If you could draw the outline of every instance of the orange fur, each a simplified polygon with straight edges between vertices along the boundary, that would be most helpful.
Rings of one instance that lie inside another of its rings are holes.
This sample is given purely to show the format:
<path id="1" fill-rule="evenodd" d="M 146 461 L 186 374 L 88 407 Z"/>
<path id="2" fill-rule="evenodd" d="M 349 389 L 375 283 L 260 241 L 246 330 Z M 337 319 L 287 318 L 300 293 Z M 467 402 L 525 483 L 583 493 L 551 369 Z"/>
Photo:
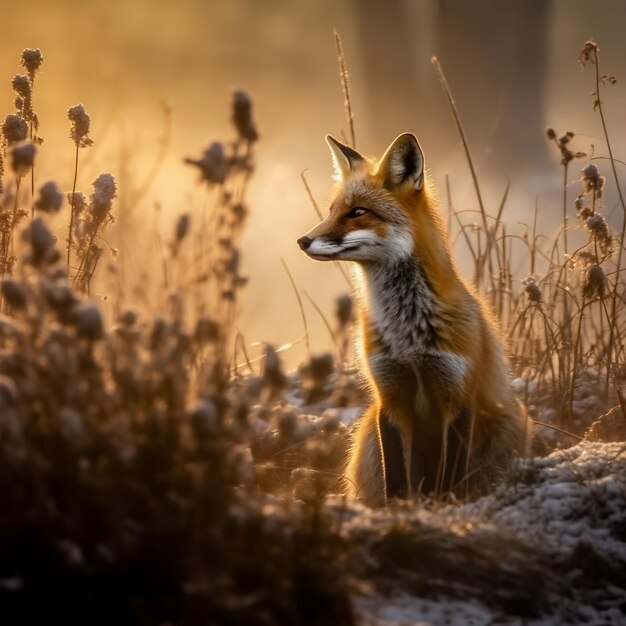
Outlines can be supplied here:
<path id="1" fill-rule="evenodd" d="M 329 142 L 341 181 L 326 219 L 298 242 L 312 258 L 356 260 L 359 303 L 360 348 L 362 367 L 372 389 L 373 404 L 357 424 L 347 470 L 349 490 L 371 505 L 382 505 L 390 495 L 404 497 L 421 490 L 435 495 L 449 490 L 463 496 L 483 492 L 507 467 L 514 455 L 526 452 L 528 433 L 526 416 L 510 388 L 503 346 L 491 311 L 470 286 L 462 278 L 451 255 L 449 240 L 426 176 L 422 151 L 412 134 L 398 136 L 378 163 L 367 159 L 331 138 Z"/>

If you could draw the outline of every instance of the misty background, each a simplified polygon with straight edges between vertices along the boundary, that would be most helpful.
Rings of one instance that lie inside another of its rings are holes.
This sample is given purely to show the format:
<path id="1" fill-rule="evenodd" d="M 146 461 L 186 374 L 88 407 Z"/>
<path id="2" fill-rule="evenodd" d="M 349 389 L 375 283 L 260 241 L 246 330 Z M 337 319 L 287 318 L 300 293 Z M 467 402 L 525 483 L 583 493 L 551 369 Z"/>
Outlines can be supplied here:
<path id="1" fill-rule="evenodd" d="M 251 95 L 261 138 L 256 147 L 257 167 L 248 199 L 250 212 L 243 248 L 243 265 L 250 280 L 241 297 L 238 326 L 248 342 L 265 341 L 278 345 L 297 340 L 304 334 L 293 290 L 280 261 L 284 258 L 298 285 L 306 290 L 325 313 L 332 316 L 334 298 L 350 289 L 332 264 L 315 263 L 303 255 L 294 242 L 318 221 L 299 176 L 303 170 L 322 212 L 329 202 L 331 167 L 323 135 L 347 133 L 333 28 L 341 35 L 351 80 L 357 148 L 366 154 L 380 155 L 395 136 L 409 130 L 419 137 L 445 212 L 447 208 L 446 175 L 456 210 L 477 208 L 464 153 L 445 98 L 429 61 L 433 54 L 439 57 L 463 120 L 489 212 L 495 212 L 508 181 L 512 186 L 503 218 L 512 225 L 529 220 L 537 201 L 544 231 L 556 228 L 561 218 L 562 173 L 556 148 L 545 137 L 545 127 L 574 132 L 573 149 L 607 155 L 598 113 L 592 111 L 593 70 L 581 71 L 577 59 L 584 42 L 593 36 L 600 46 L 601 73 L 616 75 L 617 85 L 604 88 L 604 104 L 616 158 L 626 160 L 626 40 L 623 36 L 626 4 L 619 0 L 412 0 L 373 1 L 367 0 L 236 0 L 220 1 L 192 0 L 64 1 L 3 3 L 3 35 L 0 39 L 0 114 L 13 112 L 12 75 L 20 73 L 19 54 L 24 47 L 40 47 L 46 60 L 36 79 L 34 101 L 43 140 L 35 171 L 38 182 L 53 178 L 66 190 L 72 189 L 74 145 L 69 138 L 68 107 L 82 101 L 91 117 L 94 147 L 81 152 L 78 188 L 86 193 L 99 172 L 110 171 L 118 180 L 119 194 L 113 212 L 133 208 L 110 237 L 120 252 L 115 262 L 124 265 L 123 297 L 129 307 L 138 303 L 135 286 L 158 278 L 159 266 L 146 252 L 158 204 L 167 237 L 178 214 L 199 212 L 208 195 L 182 157 L 197 156 L 212 141 L 233 139 L 229 121 L 232 90 L 242 87 Z M 313 308 L 306 303 L 312 348 L 319 353 L 330 345 L 326 329 Z M 572 203 L 579 190 L 577 173 L 587 160 L 572 163 L 568 184 Z M 133 200 L 157 160 L 161 163 L 158 174 L 135 207 Z M 283 354 L 292 366 L 302 360 L 305 346 L 301 343 Z M 610 185 L 605 200 L 609 216 L 616 201 Z M 171 128 L 166 132 L 164 105 L 171 109 Z M 164 134 L 169 137 L 163 158 L 158 157 Z M 596 161 L 603 173 L 609 175 L 608 162 Z M 622 219 L 613 211 L 614 224 Z"/>

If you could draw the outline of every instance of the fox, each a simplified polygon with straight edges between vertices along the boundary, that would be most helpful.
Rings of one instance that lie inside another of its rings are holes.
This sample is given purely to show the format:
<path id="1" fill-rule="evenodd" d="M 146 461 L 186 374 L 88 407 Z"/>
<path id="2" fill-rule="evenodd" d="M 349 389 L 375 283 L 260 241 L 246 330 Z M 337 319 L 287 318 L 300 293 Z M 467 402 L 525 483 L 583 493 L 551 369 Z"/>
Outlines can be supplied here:
<path id="1" fill-rule="evenodd" d="M 327 217 L 296 243 L 314 261 L 351 261 L 357 302 L 357 354 L 359 366 L 373 399 L 355 425 L 344 476 L 348 493 L 372 507 L 384 506 L 390 498 L 406 499 L 422 495 L 442 497 L 446 494 L 468 499 L 484 494 L 507 470 L 515 457 L 528 454 L 530 435 L 527 416 L 510 383 L 505 346 L 491 309 L 458 270 L 421 147 L 414 133 L 402 133 L 389 146 L 380 159 L 369 158 L 327 134 L 336 184 Z"/>

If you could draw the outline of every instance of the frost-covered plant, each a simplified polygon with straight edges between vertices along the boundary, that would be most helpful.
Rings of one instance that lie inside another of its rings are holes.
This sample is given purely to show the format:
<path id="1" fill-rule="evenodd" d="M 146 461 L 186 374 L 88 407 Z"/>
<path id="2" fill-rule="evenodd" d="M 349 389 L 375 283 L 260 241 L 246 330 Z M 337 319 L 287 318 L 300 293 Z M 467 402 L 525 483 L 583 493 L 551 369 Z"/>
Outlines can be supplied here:
<path id="1" fill-rule="evenodd" d="M 79 289 L 87 291 L 103 250 L 102 246 L 98 244 L 97 239 L 108 225 L 114 222 L 114 217 L 112 213 L 112 204 L 117 192 L 115 178 L 109 173 L 103 173 L 92 183 L 93 191 L 87 205 L 78 212 L 77 206 L 73 207 L 73 213 L 75 213 L 77 237 L 74 243 L 78 265 L 73 280 Z M 75 200 L 77 196 L 73 191 L 70 197 Z"/>
<path id="2" fill-rule="evenodd" d="M 70 216 L 68 230 L 67 257 L 67 268 L 69 273 L 71 262 L 71 254 L 74 243 L 73 237 L 74 224 L 78 210 L 74 203 L 75 198 L 78 169 L 79 149 L 90 146 L 94 143 L 89 136 L 90 126 L 90 117 L 87 113 L 82 102 L 68 109 L 68 117 L 71 123 L 70 136 L 75 145 L 75 154 L 74 173 L 72 191 L 69 197 L 70 201 Z"/>
<path id="3" fill-rule="evenodd" d="M 255 379 L 241 380 L 234 388 L 222 372 L 227 355 L 221 354 L 215 322 L 205 317 L 191 328 L 175 314 L 144 318 L 133 310 L 124 310 L 110 332 L 98 307 L 84 299 L 68 280 L 54 238 L 44 220 L 37 217 L 24 233 L 26 258 L 16 277 L 3 279 L 0 289 L 9 313 L 0 318 L 0 485 L 4 505 L 0 511 L 0 559 L 5 579 L 19 578 L 16 595 L 27 589 L 29 606 L 37 606 L 45 620 L 70 623 L 76 615 L 105 613 L 116 624 L 125 615 L 119 607 L 133 600 L 135 621 L 150 623 L 154 615 L 173 624 L 220 623 L 256 623 L 260 614 L 277 623 L 355 623 L 347 586 L 345 542 L 309 491 L 308 503 L 268 496 L 257 486 L 263 472 L 255 463 L 251 451 L 261 455 L 271 444 L 249 409 L 264 391 Z M 106 216 L 115 189 L 111 177 L 101 177 L 85 211 Z M 216 374 L 201 385 L 192 366 L 202 354 Z M 56 598 L 52 605 L 45 602 L 50 593 Z M 79 602 L 75 596 L 79 587 L 84 595 Z"/>

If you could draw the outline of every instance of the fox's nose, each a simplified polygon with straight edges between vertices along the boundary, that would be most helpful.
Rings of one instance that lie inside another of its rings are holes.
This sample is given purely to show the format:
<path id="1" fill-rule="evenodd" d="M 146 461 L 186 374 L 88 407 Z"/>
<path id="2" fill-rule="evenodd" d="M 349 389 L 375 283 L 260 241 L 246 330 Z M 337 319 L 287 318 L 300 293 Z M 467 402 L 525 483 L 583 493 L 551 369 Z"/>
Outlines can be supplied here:
<path id="1" fill-rule="evenodd" d="M 301 249 L 306 251 L 312 243 L 312 239 L 306 236 L 303 236 L 297 240 L 297 242 Z"/>

